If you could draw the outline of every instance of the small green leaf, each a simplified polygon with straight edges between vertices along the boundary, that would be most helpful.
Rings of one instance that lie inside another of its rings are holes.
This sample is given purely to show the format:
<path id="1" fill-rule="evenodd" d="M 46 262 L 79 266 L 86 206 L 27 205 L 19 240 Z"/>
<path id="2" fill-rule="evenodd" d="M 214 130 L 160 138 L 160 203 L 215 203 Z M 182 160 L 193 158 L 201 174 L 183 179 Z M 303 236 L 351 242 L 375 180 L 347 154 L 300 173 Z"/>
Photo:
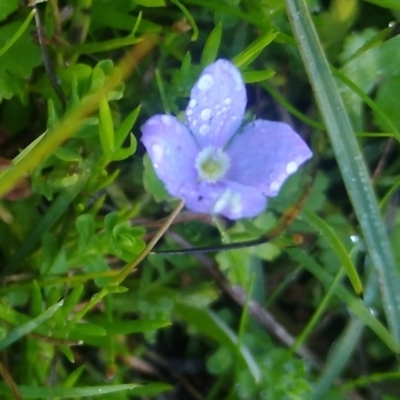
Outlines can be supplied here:
<path id="1" fill-rule="evenodd" d="M 70 374 L 70 375 L 65 378 L 63 383 L 63 387 L 70 388 L 70 387 L 74 387 L 79 379 L 82 373 L 85 370 L 86 366 L 85 365 L 81 365 L 81 366 L 77 368 L 73 371 Z"/>
<path id="2" fill-rule="evenodd" d="M 159 319 L 161 320 L 146 320 L 128 321 L 124 321 L 120 322 L 116 321 L 107 324 L 103 323 L 102 326 L 107 332 L 108 335 L 129 334 L 140 332 L 145 332 L 152 331 L 172 325 L 169 320 Z"/>
<path id="3" fill-rule="evenodd" d="M 84 251 L 88 245 L 91 239 L 95 233 L 95 226 L 94 217 L 89 214 L 82 214 L 75 220 L 75 226 L 79 236 L 78 243 L 78 251 Z"/>
<path id="4" fill-rule="evenodd" d="M 249 84 L 250 83 L 255 83 L 263 81 L 271 78 L 275 73 L 275 71 L 271 70 L 267 70 L 263 71 L 244 71 L 242 74 L 244 82 Z"/>
<path id="5" fill-rule="evenodd" d="M 70 362 L 73 363 L 75 362 L 74 353 L 72 351 L 71 347 L 62 345 L 60 348 L 61 351 Z"/>
<path id="6" fill-rule="evenodd" d="M 348 252 L 339 238 L 332 228 L 321 218 L 311 211 L 307 209 L 303 209 L 299 217 L 302 219 L 319 232 L 323 238 L 327 241 L 336 254 L 346 272 L 349 279 L 356 293 L 360 295 L 363 291 L 362 283 L 355 266 Z"/>
<path id="7" fill-rule="evenodd" d="M 54 155 L 59 159 L 63 161 L 70 162 L 78 162 L 82 160 L 82 158 L 80 154 L 80 150 L 77 146 L 67 145 L 66 146 L 60 147 L 54 152 Z"/>
<path id="8" fill-rule="evenodd" d="M 137 141 L 134 135 L 132 133 L 130 136 L 130 143 L 128 148 L 122 148 L 115 151 L 114 152 L 112 156 L 112 161 L 120 161 L 125 159 L 131 156 L 136 152 L 137 146 Z"/>
<path id="9" fill-rule="evenodd" d="M 66 298 L 63 306 L 61 310 L 67 320 L 69 316 L 78 302 L 82 294 L 84 288 L 83 285 L 77 285 Z"/>
<path id="10" fill-rule="evenodd" d="M 124 293 L 130 290 L 126 287 L 122 286 L 109 285 L 111 286 L 107 286 L 107 292 L 110 294 L 115 294 Z"/>
<path id="11" fill-rule="evenodd" d="M 42 294 L 41 289 L 37 281 L 38 280 L 33 280 L 32 285 L 32 295 L 30 304 L 31 310 L 31 315 L 35 317 L 39 315 L 43 312 L 43 298 Z"/>
<path id="12" fill-rule="evenodd" d="M 163 183 L 156 175 L 152 164 L 150 159 L 147 153 L 143 158 L 144 169 L 143 178 L 143 183 L 146 191 L 152 195 L 157 202 L 165 200 L 169 195 L 165 188 Z"/>
<path id="13" fill-rule="evenodd" d="M 91 323 L 79 323 L 75 324 L 71 333 L 71 337 L 78 337 L 87 335 L 88 336 L 106 336 L 107 333 L 105 329 L 99 325 Z"/>
<path id="14" fill-rule="evenodd" d="M 134 125 L 136 121 L 141 109 L 141 105 L 140 105 L 134 109 L 119 125 L 117 129 L 115 131 L 115 149 L 119 149 L 120 148 L 127 137 L 131 132 L 132 128 Z"/>
<path id="15" fill-rule="evenodd" d="M 245 50 L 234 57 L 233 62 L 238 68 L 244 69 L 256 59 L 263 49 L 269 45 L 276 37 L 278 33 L 276 32 L 267 32 L 252 43 L 248 46 Z"/>
<path id="16" fill-rule="evenodd" d="M 101 96 L 99 111 L 99 131 L 101 146 L 106 159 L 110 159 L 114 150 L 114 137 L 115 135 L 114 130 L 114 126 L 111 113 L 108 102 L 105 96 Z"/>
<path id="17" fill-rule="evenodd" d="M 200 66 L 205 67 L 214 62 L 217 57 L 221 41 L 222 35 L 222 24 L 220 21 L 214 28 L 209 35 L 205 44 L 203 50 L 201 57 Z"/>

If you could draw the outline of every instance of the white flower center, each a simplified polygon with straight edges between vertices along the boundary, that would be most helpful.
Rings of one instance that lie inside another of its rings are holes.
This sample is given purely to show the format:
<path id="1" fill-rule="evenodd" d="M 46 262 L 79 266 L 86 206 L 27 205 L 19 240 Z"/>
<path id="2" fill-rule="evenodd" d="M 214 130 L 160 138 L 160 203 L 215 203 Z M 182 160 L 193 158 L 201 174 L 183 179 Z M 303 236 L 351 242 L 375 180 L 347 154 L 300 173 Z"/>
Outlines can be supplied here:
<path id="1" fill-rule="evenodd" d="M 209 146 L 202 150 L 198 155 L 195 162 L 195 166 L 199 174 L 200 179 L 205 180 L 210 183 L 214 183 L 224 177 L 228 170 L 230 166 L 230 160 L 227 154 L 222 151 L 221 149 L 217 149 L 212 146 Z"/>

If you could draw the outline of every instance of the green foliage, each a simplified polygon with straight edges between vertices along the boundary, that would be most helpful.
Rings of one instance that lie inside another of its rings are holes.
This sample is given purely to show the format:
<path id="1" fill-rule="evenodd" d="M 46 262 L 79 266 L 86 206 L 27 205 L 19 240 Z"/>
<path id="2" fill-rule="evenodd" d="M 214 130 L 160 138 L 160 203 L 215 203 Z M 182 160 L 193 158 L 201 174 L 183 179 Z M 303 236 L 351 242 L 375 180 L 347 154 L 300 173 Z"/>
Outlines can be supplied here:
<path id="1" fill-rule="evenodd" d="M 2 267 L 0 294 L 0 398 L 28 398 L 187 399 L 191 398 L 249 400 L 376 398 L 393 399 L 398 391 L 399 320 L 399 163 L 398 159 L 400 62 L 398 24 L 388 23 L 399 18 L 398 0 L 231 0 L 217 1 L 195 0 L 104 0 L 44 1 L 37 4 L 45 53 L 40 48 L 35 10 L 16 0 L 0 1 L 0 263 Z M 181 211 L 173 226 L 167 218 L 176 203 L 157 176 L 139 140 L 141 125 L 153 114 L 172 113 L 182 120 L 191 88 L 203 68 L 219 58 L 231 59 L 240 69 L 247 85 L 249 102 L 245 120 L 260 118 L 290 122 L 312 145 L 318 169 L 309 189 L 307 179 L 315 174 L 310 164 L 287 181 L 277 197 L 268 200 L 268 208 L 255 219 L 235 222 Z M 158 239 L 162 241 L 155 249 L 171 250 L 187 246 L 224 246 L 252 240 L 271 234 L 271 241 L 257 246 L 192 255 L 148 254 Z M 282 214 L 289 223 L 280 230 Z"/>

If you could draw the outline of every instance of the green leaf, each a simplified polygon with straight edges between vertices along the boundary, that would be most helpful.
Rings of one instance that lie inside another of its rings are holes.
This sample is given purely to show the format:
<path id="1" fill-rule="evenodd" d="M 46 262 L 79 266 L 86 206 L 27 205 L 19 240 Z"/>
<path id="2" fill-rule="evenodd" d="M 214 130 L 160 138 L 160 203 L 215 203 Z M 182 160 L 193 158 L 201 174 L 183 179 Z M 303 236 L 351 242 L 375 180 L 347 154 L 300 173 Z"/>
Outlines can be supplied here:
<path id="1" fill-rule="evenodd" d="M 217 57 L 221 41 L 222 35 L 222 24 L 218 23 L 214 28 L 209 35 L 205 44 L 203 50 L 201 57 L 200 64 L 203 68 L 210 64 L 214 62 Z"/>
<path id="2" fill-rule="evenodd" d="M 165 7 L 166 5 L 164 0 L 133 0 L 133 2 L 139 5 L 146 7 Z"/>
<path id="3" fill-rule="evenodd" d="M 345 303 L 352 313 L 374 332 L 391 351 L 397 354 L 400 353 L 400 347 L 396 340 L 381 322 L 371 314 L 370 309 L 365 306 L 362 300 L 351 293 L 341 285 L 337 285 L 334 290 L 336 296 Z M 327 288 L 331 287 L 334 279 L 328 274 L 324 270 L 313 258 L 300 248 L 285 248 L 284 250 L 291 258 L 300 263 L 323 284 Z"/>
<path id="4" fill-rule="evenodd" d="M 123 321 L 121 322 L 115 321 L 111 323 L 102 323 L 101 325 L 106 331 L 108 336 L 109 335 L 130 334 L 140 332 L 145 332 L 157 330 L 171 325 L 171 321 L 162 319 L 158 320 L 149 320 L 141 319 L 143 320 L 127 321 Z"/>
<path id="5" fill-rule="evenodd" d="M 400 305 L 397 299 L 400 292 L 400 282 L 395 261 L 384 224 L 381 218 L 376 198 L 373 191 L 367 169 L 348 116 L 345 111 L 343 103 L 317 36 L 306 4 L 304 0 L 287 0 L 287 8 L 299 45 L 303 60 L 321 112 L 325 122 L 332 146 L 343 180 L 365 239 L 368 252 L 377 271 L 381 285 L 383 305 L 388 322 L 395 339 L 400 343 Z"/>
<path id="6" fill-rule="evenodd" d="M 244 71 L 242 74 L 244 82 L 249 84 L 250 83 L 255 83 L 263 81 L 271 78 L 275 73 L 275 71 L 271 70 L 267 70 L 263 71 Z"/>
<path id="7" fill-rule="evenodd" d="M 75 222 L 75 226 L 79 237 L 78 240 L 78 250 L 82 252 L 86 249 L 95 233 L 95 225 L 94 218 L 91 214 L 82 214 L 78 216 Z"/>
<path id="8" fill-rule="evenodd" d="M 374 4 L 378 6 L 387 8 L 395 10 L 400 10 L 400 2 L 397 0 L 363 0 L 365 1 Z"/>
<path id="9" fill-rule="evenodd" d="M 17 0 L 8 0 L 0 2 L 0 21 L 2 21 L 4 20 L 12 13 L 17 9 L 19 5 L 19 1 Z"/>
<path id="10" fill-rule="evenodd" d="M 186 7 L 178 0 L 169 0 L 178 7 L 181 11 L 191 26 L 193 30 L 193 33 L 191 39 L 192 41 L 196 41 L 198 37 L 199 31 L 196 23 L 195 20 Z"/>
<path id="11" fill-rule="evenodd" d="M 122 145 L 125 140 L 131 132 L 134 125 L 136 121 L 141 109 L 141 105 L 139 105 L 139 106 L 129 113 L 127 117 L 120 123 L 118 127 L 115 131 L 115 149 L 119 149 Z"/>
<path id="12" fill-rule="evenodd" d="M 118 392 L 129 391 L 129 396 L 154 396 L 160 393 L 168 391 L 172 389 L 170 385 L 159 383 L 151 383 L 146 385 L 132 384 L 109 385 L 84 387 L 67 388 L 63 387 L 47 387 L 27 386 L 21 385 L 17 386 L 19 393 L 25 398 L 41 399 L 50 398 L 60 398 L 64 399 L 68 398 L 87 397 L 96 397 Z M 9 388 L 4 384 L 0 384 L 0 394 L 11 396 L 12 394 Z"/>
<path id="13" fill-rule="evenodd" d="M 99 113 L 99 129 L 100 141 L 103 152 L 107 160 L 110 159 L 112 154 L 114 150 L 114 126 L 111 113 L 108 102 L 105 96 L 101 96 L 100 102 Z"/>
<path id="14" fill-rule="evenodd" d="M 96 324 L 90 323 L 78 323 L 73 326 L 73 329 L 71 333 L 70 332 L 71 337 L 78 337 L 87 335 L 88 336 L 106 336 L 107 333 L 105 329 L 101 326 Z"/>
<path id="15" fill-rule="evenodd" d="M 263 49 L 269 45 L 276 37 L 278 33 L 276 32 L 268 32 L 258 38 L 252 43 L 242 52 L 233 58 L 232 62 L 239 68 L 244 69 L 256 59 Z"/>
<path id="16" fill-rule="evenodd" d="M 47 320 L 52 317 L 55 312 L 62 306 L 63 302 L 62 300 L 55 304 L 43 313 L 37 317 L 21 325 L 20 326 L 9 331 L 5 337 L 0 341 L 0 350 L 1 350 L 18 340 L 22 337 L 29 333 L 41 325 Z"/>
<path id="17" fill-rule="evenodd" d="M 129 157 L 135 153 L 137 148 L 137 141 L 134 135 L 130 133 L 130 143 L 128 148 L 122 148 L 115 150 L 112 156 L 112 160 L 115 161 L 120 161 L 125 159 Z"/>
<path id="18" fill-rule="evenodd" d="M 65 299 L 63 307 L 61 309 L 64 315 L 65 319 L 68 319 L 74 308 L 77 304 L 79 300 L 80 299 L 84 289 L 84 286 L 80 284 L 73 289 Z"/>
<path id="19" fill-rule="evenodd" d="M 229 348 L 234 352 L 238 354 L 247 366 L 255 382 L 260 382 L 261 377 L 259 368 L 253 356 L 245 346 L 239 342 L 238 336 L 215 314 L 209 310 L 204 308 L 199 308 L 179 302 L 175 304 L 175 311 L 182 319 L 205 335 L 211 338 L 220 344 Z"/>
<path id="20" fill-rule="evenodd" d="M 311 211 L 307 209 L 303 209 L 299 217 L 302 219 L 318 231 L 321 235 L 329 244 L 337 256 L 346 272 L 349 279 L 355 291 L 358 295 L 362 295 L 363 289 L 362 284 L 356 268 L 347 251 L 340 239 L 334 231 L 326 222 Z"/>
<path id="21" fill-rule="evenodd" d="M 147 153 L 143 158 L 144 169 L 143 178 L 143 183 L 146 191 L 152 195 L 157 202 L 165 200 L 169 195 L 164 185 L 161 180 L 157 177 L 150 159 Z"/>
<path id="22" fill-rule="evenodd" d="M 40 51 L 38 47 L 34 42 L 28 31 L 25 31 L 18 39 L 13 46 L 9 48 L 5 54 L 1 57 L 0 68 L 0 100 L 3 98 L 10 98 L 17 94 L 24 102 L 26 94 L 24 87 L 24 81 L 30 77 L 33 68 L 42 63 Z M 0 28 L 0 50 L 18 30 L 21 24 L 20 22 L 13 22 Z"/>
<path id="23" fill-rule="evenodd" d="M 114 286 L 110 285 L 108 286 L 107 287 L 107 292 L 110 294 L 117 294 L 124 293 L 130 290 L 126 287 L 122 286 Z"/>

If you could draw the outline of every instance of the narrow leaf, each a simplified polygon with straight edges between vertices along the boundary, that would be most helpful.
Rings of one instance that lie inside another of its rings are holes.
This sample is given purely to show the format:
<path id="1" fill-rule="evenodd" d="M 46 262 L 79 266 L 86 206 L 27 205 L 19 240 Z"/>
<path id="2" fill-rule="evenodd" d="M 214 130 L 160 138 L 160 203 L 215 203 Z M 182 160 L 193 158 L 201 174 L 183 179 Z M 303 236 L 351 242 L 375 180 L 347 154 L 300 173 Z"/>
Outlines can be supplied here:
<path id="1" fill-rule="evenodd" d="M 306 2 L 302 0 L 286 0 L 288 13 L 292 24 L 303 60 L 331 141 L 332 147 L 345 185 L 364 236 L 367 248 L 377 272 L 380 281 L 384 308 L 390 328 L 396 340 L 400 343 L 400 282 L 394 257 L 384 225 L 380 215 L 376 198 L 374 194 L 366 166 L 342 100 L 334 80 L 311 19 Z"/>

